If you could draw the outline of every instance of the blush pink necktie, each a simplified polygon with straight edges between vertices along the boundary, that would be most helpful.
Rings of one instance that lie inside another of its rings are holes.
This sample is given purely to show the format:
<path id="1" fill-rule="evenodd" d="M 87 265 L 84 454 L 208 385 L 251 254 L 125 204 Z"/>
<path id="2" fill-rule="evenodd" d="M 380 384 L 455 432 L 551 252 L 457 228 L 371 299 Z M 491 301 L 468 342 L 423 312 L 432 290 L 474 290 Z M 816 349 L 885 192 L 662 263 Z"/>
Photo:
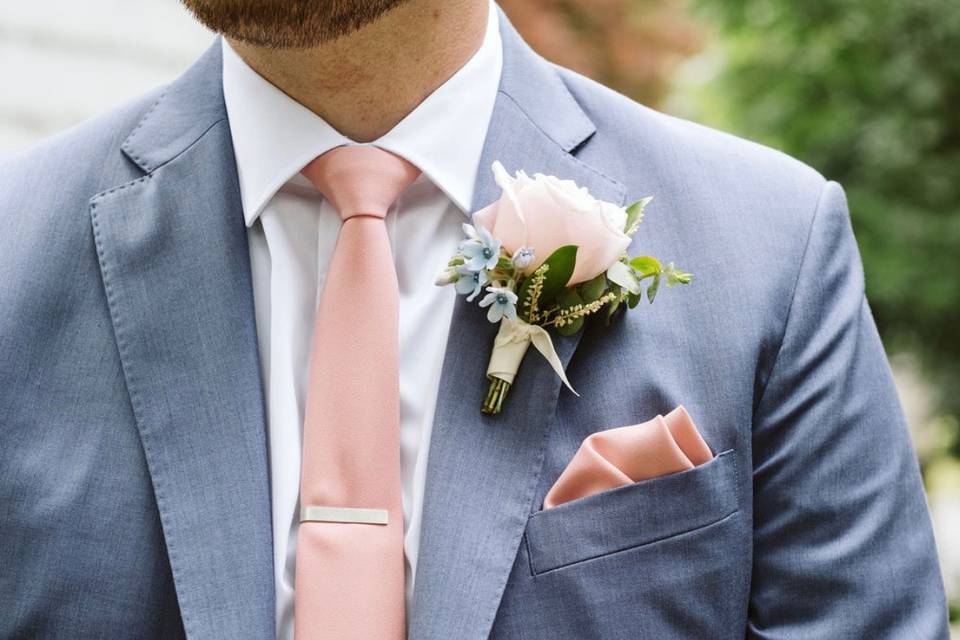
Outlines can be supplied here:
<path id="1" fill-rule="evenodd" d="M 305 413 L 300 494 L 301 514 L 297 543 L 295 585 L 295 636 L 297 640 L 367 638 L 402 640 L 405 636 L 403 526 L 400 471 L 399 426 L 398 283 L 384 218 L 397 196 L 421 174 L 415 166 L 393 154 L 372 146 L 341 146 L 319 156 L 301 171 L 336 209 L 343 221 L 317 309 Z"/>

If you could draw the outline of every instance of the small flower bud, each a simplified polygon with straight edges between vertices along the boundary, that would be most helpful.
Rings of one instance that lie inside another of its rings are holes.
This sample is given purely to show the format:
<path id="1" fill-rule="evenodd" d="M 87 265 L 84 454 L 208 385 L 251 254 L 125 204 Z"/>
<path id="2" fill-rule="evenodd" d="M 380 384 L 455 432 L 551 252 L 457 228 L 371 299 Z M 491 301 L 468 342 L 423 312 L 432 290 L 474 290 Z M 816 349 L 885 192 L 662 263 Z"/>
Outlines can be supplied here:
<path id="1" fill-rule="evenodd" d="M 524 270 L 532 264 L 535 256 L 534 249 L 525 246 L 519 248 L 513 255 L 512 260 L 515 267 L 520 270 Z"/>
<path id="2" fill-rule="evenodd" d="M 451 267 L 447 267 L 436 277 L 435 284 L 438 286 L 445 286 L 456 282 L 460 276 L 456 269 Z"/>

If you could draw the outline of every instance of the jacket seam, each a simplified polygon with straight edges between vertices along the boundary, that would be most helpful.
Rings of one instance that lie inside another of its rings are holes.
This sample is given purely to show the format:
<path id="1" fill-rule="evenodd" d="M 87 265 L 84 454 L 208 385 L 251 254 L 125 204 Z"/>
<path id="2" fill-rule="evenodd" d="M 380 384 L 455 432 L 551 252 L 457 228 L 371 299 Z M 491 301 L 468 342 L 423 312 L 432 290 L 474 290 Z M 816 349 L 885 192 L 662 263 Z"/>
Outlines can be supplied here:
<path id="1" fill-rule="evenodd" d="M 773 379 L 780 360 L 792 316 L 801 277 L 802 277 L 812 241 L 813 233 L 822 209 L 827 191 L 832 183 L 831 181 L 825 181 L 814 207 L 806 237 L 803 252 L 791 292 L 785 320 L 780 336 L 776 354 L 769 370 L 769 374 L 758 395 L 753 410 L 753 415 L 755 419 L 757 410 L 764 400 L 767 389 Z"/>
<path id="2" fill-rule="evenodd" d="M 148 121 L 151 115 L 159 105 L 167 94 L 166 88 L 145 113 L 137 125 L 122 144 L 121 149 L 143 170 L 148 173 L 152 170 L 144 163 L 139 155 L 133 152 L 131 145 L 132 141 L 136 138 L 144 124 Z"/>
<path id="3" fill-rule="evenodd" d="M 739 505 L 729 512 L 709 522 L 686 529 L 641 542 L 605 553 L 601 553 L 550 567 L 537 572 L 532 570 L 533 564 L 531 559 L 531 577 L 536 578 L 557 571 L 592 561 L 609 557 L 647 546 L 653 545 L 706 529 L 726 521 L 740 512 Z"/>
<path id="4" fill-rule="evenodd" d="M 201 133 L 190 143 L 185 148 L 152 169 L 147 170 L 146 175 L 140 177 L 130 181 L 107 189 L 96 194 L 90 198 L 89 204 L 93 207 L 103 199 L 115 193 L 137 185 L 152 178 L 156 171 L 175 160 L 188 151 L 194 146 L 211 130 L 220 123 L 225 121 L 227 118 L 222 118 L 215 121 Z M 142 168 L 144 166 L 137 162 L 138 166 Z M 125 154 L 130 152 L 124 148 Z"/>

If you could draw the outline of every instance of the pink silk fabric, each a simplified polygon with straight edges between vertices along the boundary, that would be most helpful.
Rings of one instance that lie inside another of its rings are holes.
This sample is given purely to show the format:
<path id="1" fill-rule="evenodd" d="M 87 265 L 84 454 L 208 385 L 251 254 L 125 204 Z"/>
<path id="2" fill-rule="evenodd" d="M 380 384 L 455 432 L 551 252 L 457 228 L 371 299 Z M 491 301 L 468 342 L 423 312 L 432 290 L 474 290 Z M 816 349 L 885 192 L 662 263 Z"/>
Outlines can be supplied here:
<path id="1" fill-rule="evenodd" d="M 316 313 L 304 423 L 300 506 L 388 509 L 388 525 L 302 521 L 298 532 L 295 581 L 295 639 L 304 640 L 323 638 L 378 638 L 394 640 L 405 639 L 403 527 L 399 442 L 398 284 L 384 218 L 390 205 L 421 173 L 414 165 L 384 150 L 369 146 L 342 146 L 322 154 L 301 171 L 336 209 L 343 221 Z"/>
<path id="2" fill-rule="evenodd" d="M 688 414 L 681 405 L 665 416 L 660 415 L 644 423 L 597 432 L 586 438 L 571 461 L 547 494 L 544 501 L 544 509 L 549 509 L 570 501 L 633 483 L 689 469 L 712 460 L 713 455 Z"/>

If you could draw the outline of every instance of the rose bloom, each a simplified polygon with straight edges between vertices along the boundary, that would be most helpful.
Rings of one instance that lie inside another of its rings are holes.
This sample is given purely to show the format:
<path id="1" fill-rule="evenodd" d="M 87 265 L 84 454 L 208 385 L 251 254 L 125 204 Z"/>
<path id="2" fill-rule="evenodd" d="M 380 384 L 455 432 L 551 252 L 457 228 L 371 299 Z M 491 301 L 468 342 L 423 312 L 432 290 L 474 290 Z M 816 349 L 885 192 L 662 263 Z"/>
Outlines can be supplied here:
<path id="1" fill-rule="evenodd" d="M 574 182 L 540 174 L 530 177 L 521 170 L 512 178 L 500 162 L 494 162 L 493 167 L 495 179 L 503 191 L 500 199 L 474 214 L 474 224 L 483 226 L 502 242 L 503 247 L 512 254 L 522 247 L 532 248 L 535 254 L 534 259 L 525 270 L 529 274 L 540 266 L 556 249 L 566 245 L 578 245 L 574 274 L 567 284 L 572 285 L 589 280 L 606 271 L 622 254 L 630 244 L 630 237 L 624 233 L 627 215 L 623 207 L 594 198 L 586 188 L 577 186 Z"/>

